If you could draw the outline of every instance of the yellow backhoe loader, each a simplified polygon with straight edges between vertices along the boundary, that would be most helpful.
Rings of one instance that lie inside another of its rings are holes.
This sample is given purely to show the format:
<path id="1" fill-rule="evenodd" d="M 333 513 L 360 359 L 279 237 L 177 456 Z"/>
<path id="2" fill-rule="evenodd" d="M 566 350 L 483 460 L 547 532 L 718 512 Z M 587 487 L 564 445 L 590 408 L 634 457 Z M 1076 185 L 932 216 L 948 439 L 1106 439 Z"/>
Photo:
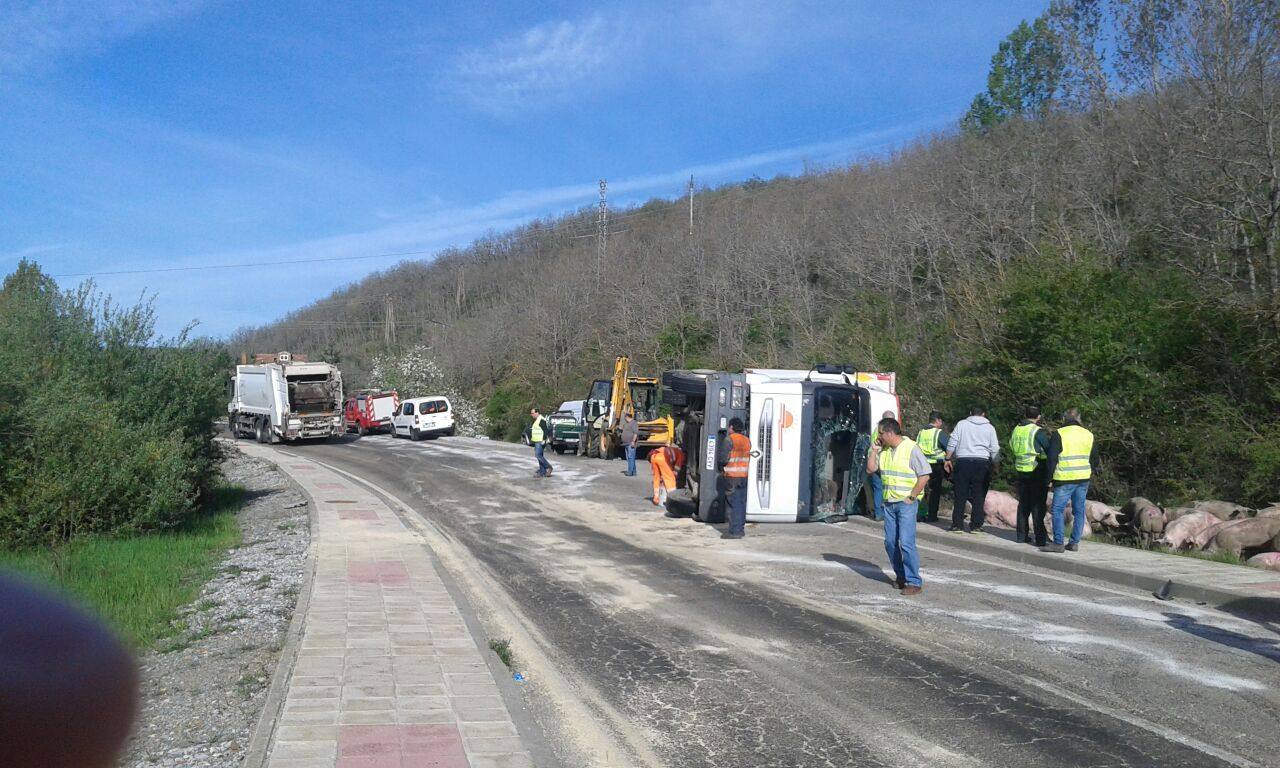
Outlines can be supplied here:
<path id="1" fill-rule="evenodd" d="M 579 454 L 608 459 L 622 456 L 621 431 L 624 413 L 632 413 L 639 423 L 638 448 L 651 448 L 671 444 L 674 432 L 674 423 L 670 415 L 660 415 L 661 395 L 659 380 L 655 377 L 631 376 L 629 357 L 620 356 L 615 359 L 613 378 L 594 380 L 583 405 L 583 429 L 578 449 Z"/>

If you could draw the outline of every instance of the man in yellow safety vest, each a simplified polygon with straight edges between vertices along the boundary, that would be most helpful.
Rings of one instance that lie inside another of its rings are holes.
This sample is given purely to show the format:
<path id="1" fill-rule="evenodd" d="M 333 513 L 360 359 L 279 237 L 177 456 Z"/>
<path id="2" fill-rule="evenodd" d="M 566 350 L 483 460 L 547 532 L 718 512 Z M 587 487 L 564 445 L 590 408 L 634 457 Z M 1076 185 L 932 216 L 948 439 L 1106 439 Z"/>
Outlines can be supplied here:
<path id="1" fill-rule="evenodd" d="M 895 583 L 905 596 L 921 593 L 922 584 L 919 569 L 919 557 L 916 545 L 916 521 L 919 498 L 928 481 L 931 470 L 930 465 L 916 443 L 902 435 L 900 423 L 891 417 L 879 421 L 877 443 L 871 447 L 867 460 L 867 473 L 879 472 L 883 480 L 884 530 L 886 551 L 895 574 Z"/>
<path id="2" fill-rule="evenodd" d="M 918 518 L 928 522 L 937 522 L 943 480 L 945 475 L 944 464 L 949 435 L 944 428 L 943 415 L 941 411 L 934 410 L 930 414 L 930 425 L 918 432 L 916 442 L 926 459 L 930 463 L 931 471 L 926 492 L 925 513 Z"/>
<path id="3" fill-rule="evenodd" d="M 1050 440 L 1047 452 L 1047 472 L 1052 479 L 1053 489 L 1052 513 L 1053 527 L 1053 542 L 1040 550 L 1059 553 L 1064 551 L 1064 516 L 1066 505 L 1070 501 L 1074 520 L 1071 536 L 1065 550 L 1076 551 L 1083 533 L 1086 516 L 1086 500 L 1094 457 L 1094 435 L 1082 426 L 1081 414 L 1078 409 L 1072 408 L 1063 413 L 1063 424 Z"/>
<path id="4" fill-rule="evenodd" d="M 552 466 L 545 457 L 545 442 L 550 430 L 546 420 L 537 408 L 532 408 L 530 414 L 532 422 L 527 432 L 529 442 L 533 447 L 539 467 L 536 473 L 536 477 L 549 477 L 552 473 Z"/>
<path id="5" fill-rule="evenodd" d="M 1048 476 L 1046 467 L 1049 439 L 1049 433 L 1041 427 L 1041 409 L 1036 406 L 1028 406 L 1025 410 L 1025 416 L 1020 425 L 1014 428 L 1010 440 L 1010 450 L 1014 457 L 1015 485 L 1018 498 L 1016 525 L 1017 542 L 1043 547 L 1048 543 L 1045 522 Z M 1035 530 L 1033 542 L 1029 528 Z"/>

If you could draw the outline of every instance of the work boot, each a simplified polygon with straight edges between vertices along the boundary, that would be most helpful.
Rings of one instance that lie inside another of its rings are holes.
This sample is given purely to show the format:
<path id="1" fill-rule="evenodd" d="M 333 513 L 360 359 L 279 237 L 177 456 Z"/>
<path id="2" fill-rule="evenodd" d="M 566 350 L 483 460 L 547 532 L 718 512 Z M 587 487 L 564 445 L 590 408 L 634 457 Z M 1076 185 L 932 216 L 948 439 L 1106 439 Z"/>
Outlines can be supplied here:
<path id="1" fill-rule="evenodd" d="M 1066 551 L 1074 552 L 1078 551 L 1079 547 L 1077 543 L 1068 543 L 1065 547 Z"/>
<path id="2" fill-rule="evenodd" d="M 1066 550 L 1062 544 L 1051 543 L 1039 548 L 1039 551 L 1049 553 L 1062 553 Z"/>
<path id="3" fill-rule="evenodd" d="M 982 526 L 976 526 L 970 528 L 967 532 L 971 534 L 979 534 L 983 532 Z"/>
<path id="4" fill-rule="evenodd" d="M 899 578 L 895 580 L 895 584 L 896 588 L 900 590 L 905 588 L 906 584 L 905 579 Z"/>
<path id="5" fill-rule="evenodd" d="M 964 533 L 964 527 L 952 525 L 947 529 L 949 533 Z"/>
<path id="6" fill-rule="evenodd" d="M 721 539 L 741 539 L 745 538 L 745 533 L 735 533 L 727 532 L 721 535 Z"/>
<path id="7" fill-rule="evenodd" d="M 922 590 L 922 586 L 912 585 L 907 585 L 902 590 L 902 595 L 907 596 L 911 596 L 920 594 Z"/>

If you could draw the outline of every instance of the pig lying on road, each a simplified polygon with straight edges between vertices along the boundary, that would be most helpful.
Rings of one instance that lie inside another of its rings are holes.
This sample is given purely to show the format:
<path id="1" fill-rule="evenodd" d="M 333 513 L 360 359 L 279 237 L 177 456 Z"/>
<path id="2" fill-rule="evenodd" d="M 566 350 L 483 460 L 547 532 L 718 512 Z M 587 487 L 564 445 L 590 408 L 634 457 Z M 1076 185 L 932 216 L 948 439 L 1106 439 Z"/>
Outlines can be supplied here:
<path id="1" fill-rule="evenodd" d="M 1253 556 L 1247 561 L 1247 565 L 1275 571 L 1280 571 L 1280 552 L 1268 552 Z"/>
<path id="2" fill-rule="evenodd" d="M 1280 534 L 1280 516 L 1247 519 L 1225 523 L 1213 539 L 1212 546 L 1215 551 L 1230 552 L 1238 556 L 1244 551 L 1264 549 L 1269 549 L 1273 538 Z"/>
<path id="3" fill-rule="evenodd" d="M 986 497 L 984 509 L 986 515 L 987 523 L 999 528 L 1016 529 L 1016 517 L 1018 500 L 1010 494 L 999 491 L 989 491 Z"/>
<path id="4" fill-rule="evenodd" d="M 1159 542 L 1175 549 L 1182 549 L 1193 543 L 1194 538 L 1209 528 L 1220 523 L 1218 519 L 1208 512 L 1202 511 L 1196 511 L 1179 518 L 1167 524 Z"/>
<path id="5" fill-rule="evenodd" d="M 1223 521 L 1248 516 L 1252 510 L 1241 505 L 1230 502 L 1215 500 L 1207 500 L 1194 502 L 1195 509 L 1208 512 Z"/>

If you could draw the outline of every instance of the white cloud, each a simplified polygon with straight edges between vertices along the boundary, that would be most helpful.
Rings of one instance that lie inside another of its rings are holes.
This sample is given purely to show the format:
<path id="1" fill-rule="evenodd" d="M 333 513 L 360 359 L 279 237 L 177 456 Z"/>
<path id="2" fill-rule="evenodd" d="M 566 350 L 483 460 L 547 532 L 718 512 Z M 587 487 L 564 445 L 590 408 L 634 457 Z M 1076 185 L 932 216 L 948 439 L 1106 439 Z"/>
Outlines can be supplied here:
<path id="1" fill-rule="evenodd" d="M 62 57 L 100 49 L 113 41 L 129 37 L 155 24 L 192 12 L 204 3 L 199 0 L 35 0 L 16 0 L 12 3 L 0 4 L 0 74 L 24 71 L 43 65 Z"/>
<path id="2" fill-rule="evenodd" d="M 575 96 L 616 88 L 640 76 L 648 76 L 662 70 L 733 74 L 763 68 L 779 53 L 801 47 L 817 37 L 843 33 L 844 25 L 825 18 L 821 9 L 805 11 L 798 3 L 757 0 L 707 0 L 683 5 L 596 13 L 580 18 L 541 23 L 522 32 L 462 51 L 442 76 L 441 85 L 476 108 L 497 116 L 518 116 L 528 110 L 565 103 Z"/>
<path id="3" fill-rule="evenodd" d="M 450 87 L 475 106 L 486 111 L 499 113 L 531 103 L 559 102 L 625 55 L 627 47 L 617 34 L 617 20 L 597 14 L 577 21 L 564 20 L 539 24 L 516 36 L 500 40 L 487 46 L 466 51 L 458 58 L 449 76 Z"/>

